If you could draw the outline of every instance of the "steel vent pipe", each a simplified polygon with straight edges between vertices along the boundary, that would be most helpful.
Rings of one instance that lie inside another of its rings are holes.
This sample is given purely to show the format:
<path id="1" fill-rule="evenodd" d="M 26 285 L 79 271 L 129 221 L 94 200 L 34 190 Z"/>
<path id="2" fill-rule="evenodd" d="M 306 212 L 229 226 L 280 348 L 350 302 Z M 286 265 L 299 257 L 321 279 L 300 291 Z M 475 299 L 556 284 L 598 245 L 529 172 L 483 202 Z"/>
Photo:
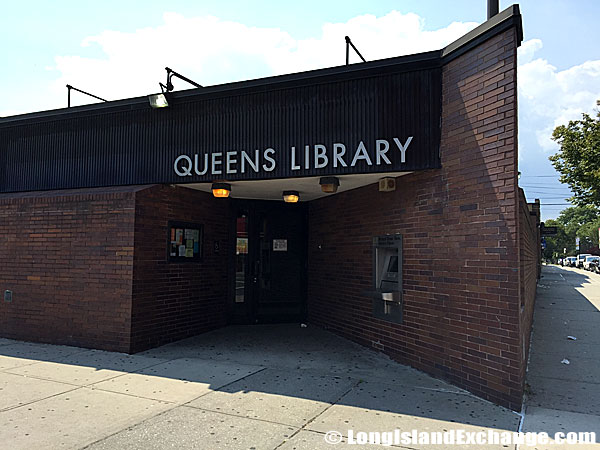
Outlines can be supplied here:
<path id="1" fill-rule="evenodd" d="M 499 10 L 499 0 L 487 0 L 487 20 L 498 14 Z"/>

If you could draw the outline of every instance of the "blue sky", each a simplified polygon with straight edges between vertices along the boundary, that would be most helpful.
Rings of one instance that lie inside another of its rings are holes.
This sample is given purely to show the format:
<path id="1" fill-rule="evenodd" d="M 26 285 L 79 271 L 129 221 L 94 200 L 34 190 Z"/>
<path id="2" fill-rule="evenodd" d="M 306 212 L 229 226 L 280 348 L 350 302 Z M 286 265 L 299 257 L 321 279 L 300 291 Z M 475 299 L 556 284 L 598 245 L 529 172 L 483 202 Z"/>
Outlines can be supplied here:
<path id="1" fill-rule="evenodd" d="M 164 67 L 168 66 L 198 82 L 206 85 L 344 64 L 343 34 L 349 34 L 367 60 L 440 48 L 486 19 L 486 0 L 454 1 L 321 1 L 305 0 L 301 2 L 144 0 L 62 1 L 4 2 L 0 25 L 0 55 L 4 63 L 0 81 L 4 87 L 0 116 L 66 107 L 66 82 L 110 100 L 148 94 L 158 90 L 158 82 L 165 79 Z M 558 149 L 548 136 L 556 125 L 579 117 L 582 111 L 593 113 L 596 99 L 600 99 L 600 48 L 598 44 L 599 1 L 524 0 L 520 3 L 524 29 L 524 43 L 519 53 L 519 133 L 521 182 L 529 200 L 541 198 L 543 218 L 557 217 L 569 189 L 559 183 L 548 157 Z M 91 99 L 73 93 L 74 104 L 88 103 Z M 500 1 L 500 10 L 509 7 L 510 2 Z M 187 89 L 186 83 L 178 82 L 175 89 Z"/>

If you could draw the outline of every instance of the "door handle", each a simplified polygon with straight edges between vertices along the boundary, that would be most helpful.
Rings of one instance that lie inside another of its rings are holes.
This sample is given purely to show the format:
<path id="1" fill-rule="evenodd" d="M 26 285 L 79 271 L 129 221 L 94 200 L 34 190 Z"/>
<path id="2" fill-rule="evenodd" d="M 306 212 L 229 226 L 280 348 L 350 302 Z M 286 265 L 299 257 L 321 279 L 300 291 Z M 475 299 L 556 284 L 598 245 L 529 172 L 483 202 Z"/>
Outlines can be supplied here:
<path id="1" fill-rule="evenodd" d="M 260 266 L 260 260 L 259 262 L 258 260 L 254 262 L 253 281 L 253 283 L 257 283 L 259 274 Z"/>

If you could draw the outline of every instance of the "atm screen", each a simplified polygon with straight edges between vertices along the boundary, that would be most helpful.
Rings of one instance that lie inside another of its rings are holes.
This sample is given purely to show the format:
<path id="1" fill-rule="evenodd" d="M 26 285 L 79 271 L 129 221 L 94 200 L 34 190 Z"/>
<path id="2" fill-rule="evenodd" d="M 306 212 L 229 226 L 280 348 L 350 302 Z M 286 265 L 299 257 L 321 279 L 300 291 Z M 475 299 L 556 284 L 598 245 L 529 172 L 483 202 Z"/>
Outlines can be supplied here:
<path id="1" fill-rule="evenodd" d="M 384 263 L 384 267 L 385 269 L 383 273 L 380 281 L 379 288 L 385 291 L 394 291 L 398 289 L 398 269 L 399 271 L 398 262 L 398 256 L 388 255 Z"/>
<path id="2" fill-rule="evenodd" d="M 398 257 L 396 256 L 392 256 L 391 258 L 390 256 L 390 261 L 386 272 L 391 273 L 397 273 L 398 271 Z"/>

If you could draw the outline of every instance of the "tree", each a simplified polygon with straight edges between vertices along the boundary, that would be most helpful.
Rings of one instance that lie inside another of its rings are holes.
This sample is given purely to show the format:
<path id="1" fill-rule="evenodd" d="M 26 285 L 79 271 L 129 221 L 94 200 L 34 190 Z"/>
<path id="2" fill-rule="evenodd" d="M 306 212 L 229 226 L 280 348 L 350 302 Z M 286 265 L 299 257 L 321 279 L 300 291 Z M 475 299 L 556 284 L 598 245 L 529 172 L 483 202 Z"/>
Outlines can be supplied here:
<path id="1" fill-rule="evenodd" d="M 598 230 L 600 226 L 600 220 L 598 219 L 596 220 L 585 224 L 579 229 L 578 234 L 580 238 L 580 249 L 583 251 L 595 253 L 599 245 L 599 234 Z"/>
<path id="2" fill-rule="evenodd" d="M 598 246 L 598 227 L 600 227 L 600 212 L 596 207 L 589 206 L 583 206 L 569 207 L 562 211 L 556 221 L 558 226 L 559 234 L 555 238 L 561 237 L 561 228 L 564 232 L 564 238 L 556 242 L 559 247 L 567 248 L 567 253 L 572 255 L 576 253 L 575 244 L 576 237 L 580 237 L 580 251 L 586 251 Z M 548 226 L 552 221 L 550 220 L 545 222 Z"/>
<path id="3" fill-rule="evenodd" d="M 551 219 L 545 220 L 545 225 L 549 227 L 553 226 L 557 226 L 557 235 L 553 236 L 545 236 L 546 247 L 543 251 L 543 258 L 550 260 L 556 260 L 557 258 L 561 258 L 568 255 L 573 255 L 576 253 L 575 246 L 575 239 L 570 237 L 565 230 L 565 225 L 557 220 Z M 566 255 L 564 250 L 566 247 Z"/>
<path id="4" fill-rule="evenodd" d="M 567 126 L 561 125 L 554 130 L 552 137 L 561 147 L 559 152 L 549 157 L 553 165 L 561 175 L 560 181 L 569 185 L 574 194 L 570 201 L 580 206 L 593 205 L 600 208 L 600 111 L 595 119 L 586 113 L 582 114 L 582 120 L 570 121 Z"/>
<path id="5" fill-rule="evenodd" d="M 589 206 L 580 206 L 570 207 L 562 210 L 559 216 L 556 220 L 560 223 L 565 226 L 565 230 L 569 235 L 576 236 L 578 231 L 584 224 L 596 221 L 600 217 L 600 213 L 597 208 L 587 205 Z"/>

